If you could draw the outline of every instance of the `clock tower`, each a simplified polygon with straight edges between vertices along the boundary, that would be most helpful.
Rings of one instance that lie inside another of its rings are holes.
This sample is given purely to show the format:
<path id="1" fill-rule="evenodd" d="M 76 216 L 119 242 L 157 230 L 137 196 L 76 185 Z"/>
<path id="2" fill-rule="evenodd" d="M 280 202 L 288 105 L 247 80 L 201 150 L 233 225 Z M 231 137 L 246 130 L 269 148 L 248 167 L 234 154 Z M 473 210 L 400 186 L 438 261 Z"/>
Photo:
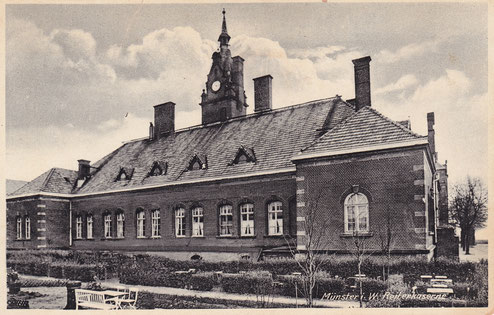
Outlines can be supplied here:
<path id="1" fill-rule="evenodd" d="M 245 115 L 247 106 L 243 82 L 243 60 L 240 56 L 232 57 L 229 47 L 230 36 L 228 35 L 226 23 L 225 10 L 223 9 L 223 16 L 222 31 L 218 39 L 219 43 L 219 49 L 212 54 L 212 64 L 201 98 L 201 103 L 199 104 L 202 108 L 202 124 L 206 124 L 220 121 L 224 121 L 232 118 Z"/>

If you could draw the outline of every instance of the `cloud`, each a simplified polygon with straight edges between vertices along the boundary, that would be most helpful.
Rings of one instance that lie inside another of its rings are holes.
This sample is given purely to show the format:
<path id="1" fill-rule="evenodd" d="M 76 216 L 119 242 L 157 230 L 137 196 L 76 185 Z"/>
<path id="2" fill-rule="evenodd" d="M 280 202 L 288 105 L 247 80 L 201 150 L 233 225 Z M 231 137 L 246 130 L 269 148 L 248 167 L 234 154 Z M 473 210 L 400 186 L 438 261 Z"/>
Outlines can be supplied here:
<path id="1" fill-rule="evenodd" d="M 399 78 L 396 82 L 392 83 L 380 88 L 376 89 L 374 93 L 376 94 L 380 94 L 398 91 L 404 90 L 411 87 L 416 85 L 419 83 L 415 75 L 411 74 L 407 74 Z"/>
<path id="2" fill-rule="evenodd" d="M 416 57 L 435 51 L 437 48 L 438 42 L 427 41 L 420 43 L 414 43 L 404 46 L 400 48 L 395 51 L 391 51 L 386 49 L 381 51 L 377 54 L 375 59 L 379 62 L 386 64 L 395 63 L 399 61 Z"/>
<path id="3" fill-rule="evenodd" d="M 7 161 L 6 178 L 17 178 L 30 181 L 52 167 L 60 167 L 70 169 L 77 169 L 77 159 L 88 159 L 95 162 L 121 145 L 125 141 L 147 136 L 148 121 L 129 112 L 127 117 L 103 122 L 94 128 L 84 129 L 79 129 L 72 126 L 57 126 L 51 125 L 44 127 L 27 127 L 23 129 L 12 129 L 7 134 L 7 144 L 8 150 L 6 155 Z"/>
<path id="4" fill-rule="evenodd" d="M 323 46 L 325 47 L 320 47 L 300 49 L 292 49 L 288 50 L 288 54 L 290 57 L 306 59 L 323 59 L 329 56 L 342 51 L 346 48 L 343 46 Z"/>
<path id="5" fill-rule="evenodd" d="M 439 155 L 440 160 L 448 160 L 448 169 L 450 181 L 455 182 L 461 179 L 467 174 L 480 177 L 487 182 L 488 166 L 487 154 L 488 142 L 488 102 L 486 93 L 476 94 L 472 92 L 473 84 L 471 79 L 462 71 L 446 69 L 442 75 L 417 86 L 409 96 L 384 94 L 378 94 L 374 103 L 377 109 L 391 118 L 397 120 L 405 119 L 408 112 L 412 125 L 412 129 L 420 134 L 427 135 L 426 113 L 435 112 L 436 149 Z"/>

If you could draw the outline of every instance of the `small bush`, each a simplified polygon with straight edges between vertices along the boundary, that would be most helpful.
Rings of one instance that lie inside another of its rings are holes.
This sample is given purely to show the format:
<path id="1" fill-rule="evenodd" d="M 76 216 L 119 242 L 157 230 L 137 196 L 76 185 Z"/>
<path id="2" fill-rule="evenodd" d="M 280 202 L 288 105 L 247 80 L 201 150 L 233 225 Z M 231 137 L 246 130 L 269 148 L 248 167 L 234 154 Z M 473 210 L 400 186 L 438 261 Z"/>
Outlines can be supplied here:
<path id="1" fill-rule="evenodd" d="M 215 274 L 211 272 L 208 272 L 204 273 L 192 274 L 189 280 L 188 285 L 189 288 L 194 290 L 207 291 L 211 291 L 214 286 L 217 285 L 217 278 Z"/>
<path id="2" fill-rule="evenodd" d="M 245 274 L 223 274 L 221 281 L 221 286 L 224 292 L 232 293 L 247 294 L 270 294 L 273 289 L 273 281 L 271 276 L 266 274 L 253 272 L 250 272 Z"/>
<path id="3" fill-rule="evenodd" d="M 387 290 L 387 285 L 385 281 L 374 279 L 366 278 L 362 280 L 362 290 L 364 295 L 367 296 L 371 293 L 383 293 Z M 357 281 L 357 290 L 359 290 L 359 285 Z"/>
<path id="4" fill-rule="evenodd" d="M 472 285 L 471 283 L 465 282 L 456 282 L 452 287 L 455 297 L 461 299 L 468 299 L 473 300 L 471 299 L 476 299 L 478 296 L 477 288 Z"/>

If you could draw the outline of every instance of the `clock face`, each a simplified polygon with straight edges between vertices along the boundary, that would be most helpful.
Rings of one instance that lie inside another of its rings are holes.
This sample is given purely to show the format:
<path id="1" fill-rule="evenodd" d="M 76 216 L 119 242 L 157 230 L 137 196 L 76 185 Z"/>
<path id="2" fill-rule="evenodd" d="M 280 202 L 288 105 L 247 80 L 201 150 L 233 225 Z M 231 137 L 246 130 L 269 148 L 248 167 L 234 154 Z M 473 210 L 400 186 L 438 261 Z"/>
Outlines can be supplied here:
<path id="1" fill-rule="evenodd" d="M 214 92 L 216 92 L 220 89 L 221 85 L 222 84 L 218 81 L 215 81 L 213 82 L 211 87 Z"/>

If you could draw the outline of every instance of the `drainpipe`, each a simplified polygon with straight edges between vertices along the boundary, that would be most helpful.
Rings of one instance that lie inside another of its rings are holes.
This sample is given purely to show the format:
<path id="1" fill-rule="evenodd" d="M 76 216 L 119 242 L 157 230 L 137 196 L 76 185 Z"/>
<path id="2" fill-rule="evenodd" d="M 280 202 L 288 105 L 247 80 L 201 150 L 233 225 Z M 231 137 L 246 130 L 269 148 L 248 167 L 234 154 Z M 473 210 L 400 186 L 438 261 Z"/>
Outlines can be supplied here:
<path id="1" fill-rule="evenodd" d="M 69 247 L 72 247 L 72 204 L 70 199 L 69 202 Z"/>

